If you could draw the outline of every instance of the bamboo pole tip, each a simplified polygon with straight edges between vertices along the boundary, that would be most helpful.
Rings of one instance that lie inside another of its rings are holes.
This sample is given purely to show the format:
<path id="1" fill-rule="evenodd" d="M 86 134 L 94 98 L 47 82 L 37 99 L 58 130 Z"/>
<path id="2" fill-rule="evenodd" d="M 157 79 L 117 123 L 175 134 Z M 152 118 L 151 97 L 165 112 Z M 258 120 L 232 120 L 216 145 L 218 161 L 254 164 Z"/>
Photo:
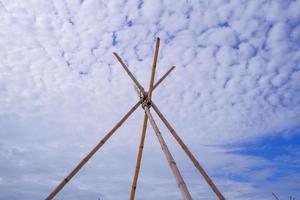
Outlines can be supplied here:
<path id="1" fill-rule="evenodd" d="M 160 38 L 158 36 L 157 38 L 157 42 L 160 42 Z"/>

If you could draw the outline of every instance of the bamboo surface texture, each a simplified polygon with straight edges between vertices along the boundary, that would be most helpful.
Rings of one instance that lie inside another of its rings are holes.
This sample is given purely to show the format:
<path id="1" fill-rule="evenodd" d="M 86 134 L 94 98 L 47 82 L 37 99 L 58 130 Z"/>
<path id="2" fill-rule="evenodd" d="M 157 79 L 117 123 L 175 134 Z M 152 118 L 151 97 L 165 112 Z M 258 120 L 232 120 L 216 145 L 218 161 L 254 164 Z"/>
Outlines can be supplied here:
<path id="1" fill-rule="evenodd" d="M 184 199 L 185 200 L 192 200 L 192 198 L 188 190 L 181 174 L 170 152 L 166 143 L 163 138 L 161 133 L 158 128 L 150 112 L 148 107 L 144 107 L 144 109 L 154 130 L 157 137 L 168 162 L 171 169 L 176 179 L 177 184 L 181 192 Z"/>
<path id="2" fill-rule="evenodd" d="M 112 128 L 98 144 L 87 154 L 75 168 L 71 171 L 67 177 L 60 182 L 60 183 L 51 193 L 46 199 L 47 200 L 52 200 L 56 195 L 76 174 L 89 160 L 99 149 L 115 132 L 128 118 L 138 107 L 141 103 L 141 99 L 140 101 L 136 103 L 122 119 Z"/>
<path id="3" fill-rule="evenodd" d="M 166 126 L 175 139 L 179 144 L 190 159 L 198 170 L 202 176 L 203 176 L 207 183 L 220 200 L 225 200 L 224 196 L 221 193 L 212 180 L 208 175 L 204 169 L 197 160 L 188 148 L 181 139 L 174 129 L 160 111 L 154 103 L 152 101 L 152 106 L 154 110 L 155 111 Z"/>
<path id="4" fill-rule="evenodd" d="M 136 188 L 139 174 L 140 168 L 142 157 L 144 145 L 145 138 L 146 134 L 148 118 L 145 112 L 143 124 L 141 137 L 140 141 L 138 154 L 136 164 L 135 170 L 134 177 L 131 189 L 130 196 L 130 200 L 134 200 L 135 196 Z"/>
<path id="5" fill-rule="evenodd" d="M 151 77 L 150 80 L 148 94 L 148 100 L 150 101 L 152 96 L 154 81 L 156 68 L 158 56 L 159 49 L 160 43 L 160 38 L 157 38 L 156 43 L 156 45 L 154 55 L 152 67 Z"/>

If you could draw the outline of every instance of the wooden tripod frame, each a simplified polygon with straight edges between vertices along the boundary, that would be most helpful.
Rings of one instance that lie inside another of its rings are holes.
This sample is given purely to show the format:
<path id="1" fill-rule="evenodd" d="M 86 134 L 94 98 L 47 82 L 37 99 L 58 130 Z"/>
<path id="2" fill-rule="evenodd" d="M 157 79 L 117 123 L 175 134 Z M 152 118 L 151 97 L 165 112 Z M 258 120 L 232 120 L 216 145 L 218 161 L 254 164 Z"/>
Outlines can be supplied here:
<path id="1" fill-rule="evenodd" d="M 150 82 L 148 92 L 143 88 L 117 53 L 113 53 L 121 65 L 135 84 L 138 95 L 140 99 L 129 111 L 104 137 L 81 161 L 59 184 L 49 195 L 45 200 L 52 200 L 63 188 L 78 172 L 88 161 L 102 146 L 129 117 L 140 105 L 145 111 L 140 141 L 135 170 L 130 195 L 130 200 L 134 200 L 142 157 L 145 138 L 147 128 L 148 118 L 156 135 L 172 171 L 176 179 L 177 184 L 180 190 L 184 200 L 191 200 L 192 198 L 185 183 L 183 178 L 165 141 L 150 111 L 151 106 L 162 121 L 190 159 L 212 190 L 220 200 L 226 200 L 222 194 L 197 160 L 187 147 L 173 128 L 152 100 L 152 93 L 156 88 L 171 72 L 176 66 L 171 67 L 154 85 L 155 74 L 160 42 L 160 38 L 157 38 L 152 67 Z"/>

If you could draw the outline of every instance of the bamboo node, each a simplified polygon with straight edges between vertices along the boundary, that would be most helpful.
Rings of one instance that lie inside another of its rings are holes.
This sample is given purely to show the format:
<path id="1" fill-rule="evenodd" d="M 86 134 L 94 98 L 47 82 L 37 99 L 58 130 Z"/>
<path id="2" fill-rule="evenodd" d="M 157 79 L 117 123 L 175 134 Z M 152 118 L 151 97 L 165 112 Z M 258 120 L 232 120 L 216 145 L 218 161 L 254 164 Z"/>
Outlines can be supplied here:
<path id="1" fill-rule="evenodd" d="M 186 182 L 182 181 L 178 183 L 178 187 L 181 187 L 181 185 L 185 185 L 185 183 Z"/>
<path id="2" fill-rule="evenodd" d="M 176 165 L 176 162 L 175 161 L 171 161 L 170 164 L 170 165 L 174 164 L 172 165 Z"/>

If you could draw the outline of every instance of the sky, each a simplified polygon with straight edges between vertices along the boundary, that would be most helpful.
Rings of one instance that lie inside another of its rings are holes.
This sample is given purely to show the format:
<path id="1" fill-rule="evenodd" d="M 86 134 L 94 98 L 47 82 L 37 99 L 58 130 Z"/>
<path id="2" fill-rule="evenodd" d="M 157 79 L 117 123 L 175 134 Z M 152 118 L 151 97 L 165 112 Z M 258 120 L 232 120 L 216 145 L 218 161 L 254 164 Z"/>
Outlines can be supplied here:
<path id="1" fill-rule="evenodd" d="M 138 100 L 131 81 L 111 52 L 116 52 L 121 56 L 142 85 L 147 88 L 150 77 L 152 60 L 156 36 L 161 38 L 156 80 L 172 66 L 177 67 L 153 93 L 153 100 L 177 131 L 180 136 L 206 170 L 226 198 L 244 200 L 271 200 L 273 191 L 282 199 L 288 199 L 290 195 L 300 199 L 300 11 L 300 0 L 188 0 L 184 1 L 158 0 L 145 1 L 121 0 L 104 1 L 96 0 L 51 0 L 47 1 L 31 0 L 0 0 L 0 200 L 15 200 L 44 199 L 54 188 Z M 133 176 L 144 112 L 140 107 L 55 198 L 63 200 L 113 200 L 128 199 Z M 152 128 L 148 126 L 141 169 L 135 199 L 148 200 L 156 199 L 173 200 L 182 199 L 180 192 Z M 217 199 L 201 176 L 153 112 L 152 112 L 182 174 L 194 200 Z"/>

